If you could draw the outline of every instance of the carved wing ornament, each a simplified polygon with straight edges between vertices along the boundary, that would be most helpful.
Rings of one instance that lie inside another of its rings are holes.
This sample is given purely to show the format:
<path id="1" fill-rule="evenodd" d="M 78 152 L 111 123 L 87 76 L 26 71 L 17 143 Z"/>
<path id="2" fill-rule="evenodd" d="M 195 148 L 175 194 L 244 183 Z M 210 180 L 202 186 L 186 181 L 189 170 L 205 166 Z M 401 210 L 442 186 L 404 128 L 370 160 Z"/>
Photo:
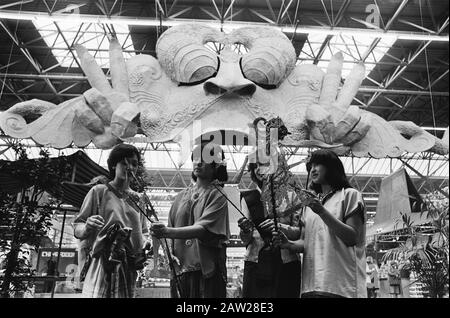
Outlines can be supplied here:
<path id="1" fill-rule="evenodd" d="M 156 58 L 149 55 L 137 55 L 125 60 L 120 45 L 116 39 L 111 39 L 109 52 L 111 81 L 107 79 L 103 71 L 83 46 L 75 47 L 82 66 L 92 88 L 77 97 L 58 105 L 35 99 L 19 103 L 0 114 L 0 128 L 8 135 L 15 138 L 31 138 L 40 144 L 62 149 L 73 144 L 78 147 L 84 147 L 92 142 L 97 148 L 106 149 L 141 132 L 154 142 L 176 141 L 185 146 L 197 136 L 192 136 L 194 121 L 199 120 L 202 128 L 197 133 L 226 130 L 248 133 L 248 124 L 258 117 L 274 118 L 279 115 L 292 134 L 283 139 L 283 145 L 327 147 L 340 153 L 351 152 L 356 156 L 396 157 L 405 152 L 419 152 L 428 151 L 444 155 L 449 153 L 449 130 L 445 132 L 443 140 L 437 138 L 411 122 L 388 121 L 375 114 L 351 105 L 365 75 L 364 64 L 357 64 L 341 86 L 343 57 L 340 52 L 332 57 L 326 72 L 311 64 L 298 64 L 294 48 L 288 38 L 281 32 L 268 27 L 245 27 L 227 34 L 209 26 L 198 24 L 173 26 L 161 35 L 156 46 Z M 220 43 L 223 48 L 218 54 L 205 46 L 209 42 Z M 233 44 L 240 44 L 246 48 L 246 53 L 234 52 Z"/>

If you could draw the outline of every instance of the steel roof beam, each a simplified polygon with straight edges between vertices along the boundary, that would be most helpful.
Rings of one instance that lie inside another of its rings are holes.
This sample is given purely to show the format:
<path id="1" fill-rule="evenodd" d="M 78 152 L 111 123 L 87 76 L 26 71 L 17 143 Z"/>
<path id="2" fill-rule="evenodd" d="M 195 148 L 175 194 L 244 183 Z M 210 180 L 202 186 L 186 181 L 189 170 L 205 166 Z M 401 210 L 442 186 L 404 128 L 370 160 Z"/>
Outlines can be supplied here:
<path id="1" fill-rule="evenodd" d="M 6 8 L 18 5 L 19 5 L 23 6 L 22 5 L 27 3 L 34 2 L 34 0 L 21 0 L 23 1 L 19 1 L 12 3 L 8 4 L 0 5 L 0 10 L 2 10 Z"/>
<path id="2" fill-rule="evenodd" d="M 25 48 L 23 48 L 23 43 L 14 35 L 12 33 L 9 29 L 4 23 L 0 21 L 0 25 L 5 31 L 11 39 L 15 45 L 16 45 L 32 66 L 39 75 L 42 75 L 42 68 L 40 64 L 36 61 L 33 58 L 30 52 Z M 58 100 L 62 101 L 61 97 L 58 96 L 58 92 L 54 86 L 48 78 L 44 78 L 44 80 L 49 88 L 50 88 L 55 95 Z"/>
<path id="3" fill-rule="evenodd" d="M 394 71 L 386 77 L 384 79 L 381 84 L 382 84 L 383 88 L 387 88 L 405 71 L 409 64 L 411 64 L 426 48 L 428 46 L 431 44 L 431 41 L 427 41 L 419 46 L 419 47 L 411 56 L 411 53 L 406 57 L 403 59 L 404 63 L 403 65 L 398 65 Z M 368 107 L 378 98 L 380 94 L 377 92 L 375 92 L 367 103 L 367 107 Z"/>
<path id="4" fill-rule="evenodd" d="M 270 3 L 270 0 L 266 0 L 266 4 L 268 9 L 272 16 L 272 20 L 275 21 L 277 20 L 277 18 L 273 9 Z"/>
<path id="5" fill-rule="evenodd" d="M 66 81 L 86 81 L 88 80 L 86 76 L 79 74 L 62 73 L 56 74 L 30 74 L 8 73 L 0 73 L 0 77 L 12 78 L 32 80 L 46 79 Z M 416 96 L 417 95 L 421 96 L 430 94 L 429 89 L 421 90 L 392 89 L 376 87 L 366 86 L 361 86 L 358 91 L 362 93 L 372 93 L 389 94 L 412 95 Z M 433 91 L 430 93 L 434 96 L 450 96 L 450 92 L 444 92 Z M 442 79 L 444 73 L 440 78 Z"/>
<path id="6" fill-rule="evenodd" d="M 283 11 L 284 1 L 285 0 L 283 0 L 282 5 L 280 7 L 277 23 L 278 24 L 283 22 L 284 21 L 284 17 L 288 11 L 292 4 L 294 0 L 290 0 L 289 2 L 284 9 Z M 291 23 L 292 23 L 291 19 L 290 19 L 289 15 L 287 16 L 290 22 Z"/>
<path id="7" fill-rule="evenodd" d="M 109 17 L 101 15 L 78 15 L 58 14 L 50 15 L 42 12 L 20 11 L 0 10 L 0 19 L 19 20 L 28 20 L 41 19 L 53 22 L 67 21 L 69 16 L 74 23 L 89 23 L 112 24 L 146 26 L 153 26 L 158 27 L 162 22 L 162 25 L 168 27 L 188 23 L 199 23 L 208 24 L 216 27 L 220 27 L 220 22 L 213 20 L 175 19 L 162 19 L 116 16 Z M 405 40 L 422 41 L 430 41 L 449 42 L 449 35 L 441 35 L 439 31 L 435 34 L 425 34 L 421 32 L 395 31 L 388 31 L 367 29 L 336 27 L 329 27 L 309 26 L 305 25 L 296 27 L 292 25 L 273 25 L 265 23 L 234 21 L 224 21 L 223 26 L 232 29 L 249 26 L 267 26 L 275 28 L 285 33 L 310 34 L 310 33 L 336 35 L 342 34 L 352 36 L 370 36 L 384 38 L 392 38 Z"/>
<path id="8" fill-rule="evenodd" d="M 408 0 L 403 0 L 401 4 L 398 7 L 395 12 L 386 24 L 384 30 L 388 31 L 392 25 L 404 9 L 408 3 L 410 1 Z M 362 56 L 360 60 L 365 61 L 367 58 L 372 52 L 381 40 L 380 36 L 379 38 L 374 39 L 370 46 Z"/>
<path id="9" fill-rule="evenodd" d="M 79 68 L 83 71 L 81 66 L 77 58 L 72 50 L 71 46 L 68 42 L 66 38 L 56 22 L 54 21 L 53 23 L 56 28 L 59 35 L 63 40 L 67 47 L 67 48 L 72 56 L 74 61 L 75 61 Z M 47 8 L 49 14 L 51 15 L 55 12 L 50 11 L 52 10 L 47 4 L 45 0 L 43 0 L 44 3 Z M 76 38 L 81 28 L 81 26 L 76 36 L 75 37 L 74 42 Z"/>
<path id="10" fill-rule="evenodd" d="M 231 0 L 231 1 L 222 18 L 225 19 L 229 12 L 231 11 L 234 4 L 235 0 Z"/>
<path id="11" fill-rule="evenodd" d="M 405 111 L 412 103 L 416 101 L 419 96 L 417 95 L 412 95 L 408 97 L 408 98 L 401 109 L 397 111 L 390 114 L 387 120 L 390 120 Z M 437 78 L 427 85 L 422 92 L 429 95 L 434 96 L 439 96 L 437 95 L 433 95 L 432 87 L 448 75 L 449 71 L 448 69 Z M 440 95 L 443 96 L 445 95 Z"/>
<path id="12" fill-rule="evenodd" d="M 6 82 L 6 81 L 7 80 L 2 77 L 0 77 L 0 81 L 3 85 L 5 87 L 20 101 L 23 102 L 24 100 L 14 89 L 11 85 Z M 0 93 L 0 97 L 2 95 L 8 95 L 10 94 L 5 94 L 3 91 L 1 95 Z M 23 96 L 27 97 L 26 95 Z"/>
<path id="13" fill-rule="evenodd" d="M 255 10 L 250 8 L 249 11 L 257 16 L 263 20 L 271 24 L 275 24 L 275 21 L 272 20 L 260 13 Z"/>
<path id="14" fill-rule="evenodd" d="M 346 11 L 349 6 L 351 2 L 351 0 L 345 0 L 341 6 L 336 16 L 336 19 L 332 26 L 337 26 L 342 20 Z M 325 51 L 326 48 L 330 41 L 333 37 L 332 35 L 327 35 L 319 50 L 314 59 L 313 64 L 318 64 L 319 61 Z"/>

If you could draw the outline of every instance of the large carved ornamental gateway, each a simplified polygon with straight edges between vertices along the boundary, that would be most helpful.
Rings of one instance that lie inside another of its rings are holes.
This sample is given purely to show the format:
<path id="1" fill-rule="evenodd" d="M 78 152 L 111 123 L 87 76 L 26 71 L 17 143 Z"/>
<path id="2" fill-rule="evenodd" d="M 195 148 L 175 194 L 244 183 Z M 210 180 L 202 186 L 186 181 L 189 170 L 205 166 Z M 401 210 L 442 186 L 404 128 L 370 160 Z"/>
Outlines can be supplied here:
<path id="1" fill-rule="evenodd" d="M 125 62 L 119 43 L 113 39 L 110 43 L 110 82 L 85 48 L 78 46 L 77 51 L 83 69 L 92 87 L 82 95 L 58 105 L 35 99 L 17 104 L 0 115 L 0 128 L 11 137 L 32 139 L 40 144 L 57 148 L 65 148 L 73 144 L 78 147 L 84 147 L 92 141 L 97 148 L 106 149 L 138 133 L 144 133 L 151 142 L 176 141 L 184 145 L 195 138 L 193 131 L 200 134 L 220 130 L 248 133 L 248 124 L 258 117 L 272 118 L 279 115 L 292 134 L 283 140 L 285 145 L 331 147 L 342 154 L 351 150 L 355 156 L 398 157 L 403 153 L 428 151 L 443 155 L 448 154 L 448 128 L 443 139 L 438 139 L 411 122 L 399 121 L 387 121 L 373 113 L 350 105 L 365 75 L 364 64 L 357 64 L 341 87 L 341 73 L 343 57 L 340 53 L 334 55 L 325 74 L 317 65 L 296 64 L 296 55 L 292 44 L 282 32 L 268 27 L 245 27 L 226 34 L 208 26 L 196 24 L 173 26 L 161 35 L 156 46 L 157 59 L 148 55 L 136 55 Z M 219 55 L 204 45 L 209 42 L 220 43 L 223 48 Z M 245 54 L 235 53 L 234 44 L 241 44 L 249 51 Z M 197 120 L 201 123 L 200 131 L 192 126 Z"/>

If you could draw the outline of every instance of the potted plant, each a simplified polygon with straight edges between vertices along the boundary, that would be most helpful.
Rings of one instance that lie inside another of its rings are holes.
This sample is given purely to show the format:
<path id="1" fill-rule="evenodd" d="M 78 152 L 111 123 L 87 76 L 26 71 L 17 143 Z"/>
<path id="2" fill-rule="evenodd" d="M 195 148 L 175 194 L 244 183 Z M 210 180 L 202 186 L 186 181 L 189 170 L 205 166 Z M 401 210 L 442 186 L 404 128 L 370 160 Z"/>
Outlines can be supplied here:
<path id="1" fill-rule="evenodd" d="M 52 224 L 51 219 L 58 203 L 55 199 L 45 202 L 41 200 L 45 192 L 51 192 L 57 199 L 61 194 L 60 184 L 62 180 L 69 179 L 71 169 L 69 163 L 63 160 L 50 160 L 48 151 L 41 150 L 39 158 L 34 160 L 28 159 L 25 147 L 19 143 L 13 143 L 9 146 L 15 151 L 17 160 L 2 162 L 2 170 L 7 172 L 15 184 L 15 188 L 19 193 L 0 191 L 0 253 L 6 255 L 3 273 L 0 277 L 0 289 L 1 297 L 6 298 L 20 295 L 30 287 L 30 280 L 33 273 L 28 257 L 24 254 L 28 251 L 24 247 L 25 243 L 37 249 L 41 240 L 47 233 Z"/>
<path id="2" fill-rule="evenodd" d="M 448 292 L 449 274 L 449 199 L 440 193 L 431 193 L 424 198 L 425 205 L 427 216 L 431 221 L 427 226 L 427 233 L 423 233 L 419 226 L 415 225 L 408 214 L 401 213 L 401 219 L 407 239 L 405 243 L 400 243 L 398 247 L 388 250 L 382 260 L 394 260 L 402 262 L 403 276 L 413 274 L 414 280 L 410 283 L 420 282 L 424 291 L 424 296 L 434 298 L 441 298 Z"/>

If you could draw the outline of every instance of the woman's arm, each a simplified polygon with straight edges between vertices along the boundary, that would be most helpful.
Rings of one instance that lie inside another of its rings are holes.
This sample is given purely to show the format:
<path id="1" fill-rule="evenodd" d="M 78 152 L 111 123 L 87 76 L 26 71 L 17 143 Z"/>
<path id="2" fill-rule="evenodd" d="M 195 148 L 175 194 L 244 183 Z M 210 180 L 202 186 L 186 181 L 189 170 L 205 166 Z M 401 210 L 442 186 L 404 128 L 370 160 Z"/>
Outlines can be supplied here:
<path id="1" fill-rule="evenodd" d="M 281 247 L 279 248 L 287 249 L 293 252 L 298 253 L 303 253 L 304 251 L 304 231 L 300 231 L 299 239 L 295 240 L 289 240 L 287 236 L 281 231 L 275 232 L 277 231 L 273 231 L 272 234 L 274 245 L 279 246 Z"/>
<path id="2" fill-rule="evenodd" d="M 288 239 L 292 240 L 296 240 L 300 238 L 300 235 L 301 231 L 299 227 L 289 225 L 285 224 L 279 224 L 281 229 Z"/>
<path id="3" fill-rule="evenodd" d="M 354 213 L 347 219 L 345 223 L 341 221 L 336 218 L 322 205 L 318 199 L 314 198 L 309 198 L 305 204 L 310 207 L 312 211 L 319 215 L 326 225 L 348 246 L 352 246 L 356 245 L 360 232 L 363 228 L 364 224 L 362 218 L 357 214 L 359 213 Z"/>
<path id="4" fill-rule="evenodd" d="M 82 240 L 86 238 L 89 234 L 88 229 L 87 231 L 86 223 L 75 223 L 73 224 L 74 228 L 74 234 L 75 238 Z"/>
<path id="5" fill-rule="evenodd" d="M 78 214 L 73 222 L 74 236 L 78 239 L 82 240 L 86 238 L 93 232 L 100 229 L 104 226 L 105 222 L 104 218 L 99 214 L 100 204 L 100 200 L 97 192 L 100 186 L 97 185 L 91 188 L 84 198 L 83 203 Z"/>
<path id="6" fill-rule="evenodd" d="M 76 223 L 73 224 L 74 228 L 74 236 L 78 239 L 82 240 L 89 236 L 89 234 L 96 230 L 97 230 L 101 229 L 104 225 L 104 220 L 102 216 L 98 215 L 91 215 L 86 221 L 86 223 L 82 222 Z"/>
<path id="7" fill-rule="evenodd" d="M 203 226 L 194 224 L 189 226 L 175 228 L 173 227 L 168 227 L 167 230 L 167 237 L 175 239 L 182 239 L 195 238 L 202 239 L 207 233 L 206 229 Z"/>
<path id="8" fill-rule="evenodd" d="M 275 246 L 278 246 L 283 249 L 286 249 L 292 252 L 299 253 L 303 253 L 304 251 L 304 241 L 303 239 L 293 240 L 289 240 L 281 231 L 279 232 L 273 232 L 272 234 L 273 238 L 273 242 Z"/>
<path id="9" fill-rule="evenodd" d="M 278 226 L 281 231 L 286 235 L 288 239 L 292 240 L 296 240 L 299 239 L 300 235 L 300 228 L 298 227 L 291 226 L 287 224 L 282 223 L 278 223 Z M 266 219 L 266 220 L 260 223 L 259 228 L 265 231 L 272 232 L 275 230 L 274 220 L 272 219 Z"/>
<path id="10" fill-rule="evenodd" d="M 348 246 L 352 246 L 356 245 L 360 230 L 363 226 L 362 218 L 356 213 L 351 216 L 347 219 L 346 223 L 342 222 L 336 218 L 328 211 L 324 208 L 323 212 L 320 216 L 327 226 L 331 228 L 336 235 Z"/>
<path id="11" fill-rule="evenodd" d="M 151 227 L 151 234 L 159 238 L 183 239 L 191 239 L 195 238 L 202 239 L 207 233 L 206 229 L 203 226 L 194 224 L 189 226 L 180 227 L 174 228 L 176 227 L 167 227 L 164 223 L 154 222 Z"/>
<path id="12" fill-rule="evenodd" d="M 289 240 L 288 241 L 285 247 L 283 247 L 281 248 L 285 248 L 293 252 L 302 253 L 304 252 L 304 240 L 301 239 L 293 241 Z"/>

